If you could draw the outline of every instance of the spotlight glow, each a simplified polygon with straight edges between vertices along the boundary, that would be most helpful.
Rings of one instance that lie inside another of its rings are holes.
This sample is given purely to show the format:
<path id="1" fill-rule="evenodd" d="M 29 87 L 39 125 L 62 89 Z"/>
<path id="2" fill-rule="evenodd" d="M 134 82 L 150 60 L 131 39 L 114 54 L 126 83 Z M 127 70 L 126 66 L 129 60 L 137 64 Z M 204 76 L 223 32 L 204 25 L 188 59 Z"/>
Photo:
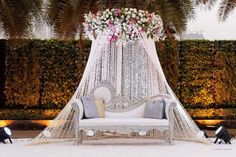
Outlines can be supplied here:
<path id="1" fill-rule="evenodd" d="M 11 132 L 9 128 L 5 127 L 4 126 L 4 131 L 5 131 L 7 135 L 11 136 L 12 133 Z"/>
<path id="2" fill-rule="evenodd" d="M 221 125 L 215 132 L 215 136 L 216 135 L 221 131 L 222 127 Z"/>

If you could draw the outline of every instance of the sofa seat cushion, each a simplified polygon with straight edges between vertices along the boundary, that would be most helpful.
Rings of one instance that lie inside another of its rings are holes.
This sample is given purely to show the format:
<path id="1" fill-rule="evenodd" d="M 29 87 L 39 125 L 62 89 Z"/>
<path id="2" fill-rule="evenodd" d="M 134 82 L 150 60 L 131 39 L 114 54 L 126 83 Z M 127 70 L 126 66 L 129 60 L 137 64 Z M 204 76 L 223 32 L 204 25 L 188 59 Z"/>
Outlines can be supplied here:
<path id="1" fill-rule="evenodd" d="M 82 127 L 100 127 L 107 126 L 111 127 L 126 126 L 128 127 L 129 126 L 152 127 L 156 127 L 164 126 L 162 127 L 169 126 L 169 121 L 166 119 L 160 119 L 142 118 L 94 118 L 92 119 L 83 119 L 79 122 L 79 126 Z"/>

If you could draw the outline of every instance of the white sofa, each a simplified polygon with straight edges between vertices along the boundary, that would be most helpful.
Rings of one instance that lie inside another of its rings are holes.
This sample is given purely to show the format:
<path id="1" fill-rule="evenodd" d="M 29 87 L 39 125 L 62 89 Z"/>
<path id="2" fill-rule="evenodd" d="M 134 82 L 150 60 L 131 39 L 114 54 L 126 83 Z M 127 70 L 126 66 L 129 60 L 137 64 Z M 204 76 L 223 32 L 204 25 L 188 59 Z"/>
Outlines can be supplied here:
<path id="1" fill-rule="evenodd" d="M 172 144 L 173 120 L 173 110 L 176 105 L 174 100 L 168 95 L 158 95 L 149 99 L 162 99 L 166 102 L 165 113 L 167 119 L 158 119 L 144 118 L 144 112 L 146 101 L 136 108 L 132 110 L 125 112 L 113 112 L 105 111 L 105 118 L 82 119 L 83 115 L 83 107 L 82 103 L 80 99 L 76 99 L 71 103 L 73 108 L 75 111 L 75 117 L 74 119 L 75 123 L 75 127 L 76 143 L 79 144 L 83 142 L 83 138 L 84 132 L 89 130 L 112 131 L 117 131 L 115 132 L 123 131 L 130 132 L 134 131 L 139 133 L 140 131 L 145 132 L 149 130 L 154 129 L 164 132 L 166 132 L 166 141 L 170 144 Z M 94 97 L 95 99 L 99 98 L 103 99 L 105 103 L 112 101 L 112 94 L 107 87 L 100 87 L 93 91 L 89 96 Z"/>

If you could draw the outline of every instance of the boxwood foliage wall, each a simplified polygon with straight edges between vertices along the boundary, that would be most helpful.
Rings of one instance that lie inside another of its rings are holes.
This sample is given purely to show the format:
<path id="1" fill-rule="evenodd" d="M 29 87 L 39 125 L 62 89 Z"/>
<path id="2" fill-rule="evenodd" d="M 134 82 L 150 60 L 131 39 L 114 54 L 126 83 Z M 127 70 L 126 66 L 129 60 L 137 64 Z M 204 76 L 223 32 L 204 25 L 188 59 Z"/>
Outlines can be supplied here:
<path id="1" fill-rule="evenodd" d="M 82 76 L 88 57 L 91 43 L 85 40 L 83 49 L 77 49 L 77 41 L 45 40 L 22 40 L 18 41 L 8 40 L 10 41 L 1 40 L 0 43 L 0 101 L 0 119 L 53 119 L 69 100 L 77 87 Z M 168 82 L 187 110 L 194 119 L 236 119 L 236 72 L 235 68 L 236 62 L 236 41 L 210 41 L 204 40 L 202 41 L 184 41 L 173 43 L 164 42 L 164 45 L 157 45 L 158 55 Z"/>
<path id="2" fill-rule="evenodd" d="M 156 45 L 157 49 L 158 56 L 164 72 L 166 78 L 173 91 L 174 91 L 177 96 L 179 96 L 179 77 L 178 79 L 179 71 L 179 44 L 176 42 L 164 42 L 166 43 Z"/>
<path id="3" fill-rule="evenodd" d="M 5 103 L 5 97 L 4 93 L 5 83 L 5 62 L 6 42 L 5 40 L 0 40 L 0 107 L 4 107 Z"/>
<path id="4" fill-rule="evenodd" d="M 90 42 L 85 42 L 85 48 L 79 51 L 77 47 L 77 41 L 45 40 L 22 40 L 18 41 L 10 40 L 5 42 L 6 49 L 4 54 L 6 55 L 4 63 L 5 67 L 4 84 L 5 82 L 4 91 L 1 95 L 5 97 L 5 102 L 1 104 L 0 113 L 0 119 L 50 119 L 54 118 L 69 100 L 76 89 L 82 76 L 83 72 L 89 53 Z M 1 52 L 4 52 L 1 46 Z"/>
<path id="5" fill-rule="evenodd" d="M 39 52 L 36 46 L 33 41 L 18 41 L 16 45 L 16 41 L 7 41 L 6 59 L 5 63 L 6 65 L 6 69 L 5 78 L 6 76 L 5 85 L 5 94 L 6 98 L 5 107 L 14 108 L 27 108 L 33 106 L 37 106 L 39 101 L 40 73 L 39 56 Z"/>
<path id="6" fill-rule="evenodd" d="M 180 99 L 183 104 L 193 118 L 198 119 L 209 119 L 213 118 L 224 119 L 236 119 L 236 97 L 235 99 L 236 91 L 236 41 L 203 41 L 181 41 L 179 47 L 179 56 L 180 60 L 179 73 L 179 89 Z"/>

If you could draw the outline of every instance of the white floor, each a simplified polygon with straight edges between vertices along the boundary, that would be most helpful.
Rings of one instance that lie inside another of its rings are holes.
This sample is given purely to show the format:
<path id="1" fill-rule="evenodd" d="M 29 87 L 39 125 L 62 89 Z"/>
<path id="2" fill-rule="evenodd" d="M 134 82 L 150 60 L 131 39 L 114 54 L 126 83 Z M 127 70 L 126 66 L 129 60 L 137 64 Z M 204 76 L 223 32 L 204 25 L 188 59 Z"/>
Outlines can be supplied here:
<path id="1" fill-rule="evenodd" d="M 230 157 L 236 155 L 236 143 L 234 139 L 231 145 L 227 144 L 213 144 L 213 143 L 209 145 L 198 143 L 183 141 L 174 141 L 174 145 L 168 145 L 162 141 L 158 141 L 151 139 L 108 139 L 93 141 L 84 144 L 79 146 L 75 146 L 72 142 L 68 142 L 57 144 L 49 144 L 33 146 L 26 146 L 30 139 L 13 139 L 13 144 L 0 144 L 0 157 L 156 157 L 207 157 Z"/>

